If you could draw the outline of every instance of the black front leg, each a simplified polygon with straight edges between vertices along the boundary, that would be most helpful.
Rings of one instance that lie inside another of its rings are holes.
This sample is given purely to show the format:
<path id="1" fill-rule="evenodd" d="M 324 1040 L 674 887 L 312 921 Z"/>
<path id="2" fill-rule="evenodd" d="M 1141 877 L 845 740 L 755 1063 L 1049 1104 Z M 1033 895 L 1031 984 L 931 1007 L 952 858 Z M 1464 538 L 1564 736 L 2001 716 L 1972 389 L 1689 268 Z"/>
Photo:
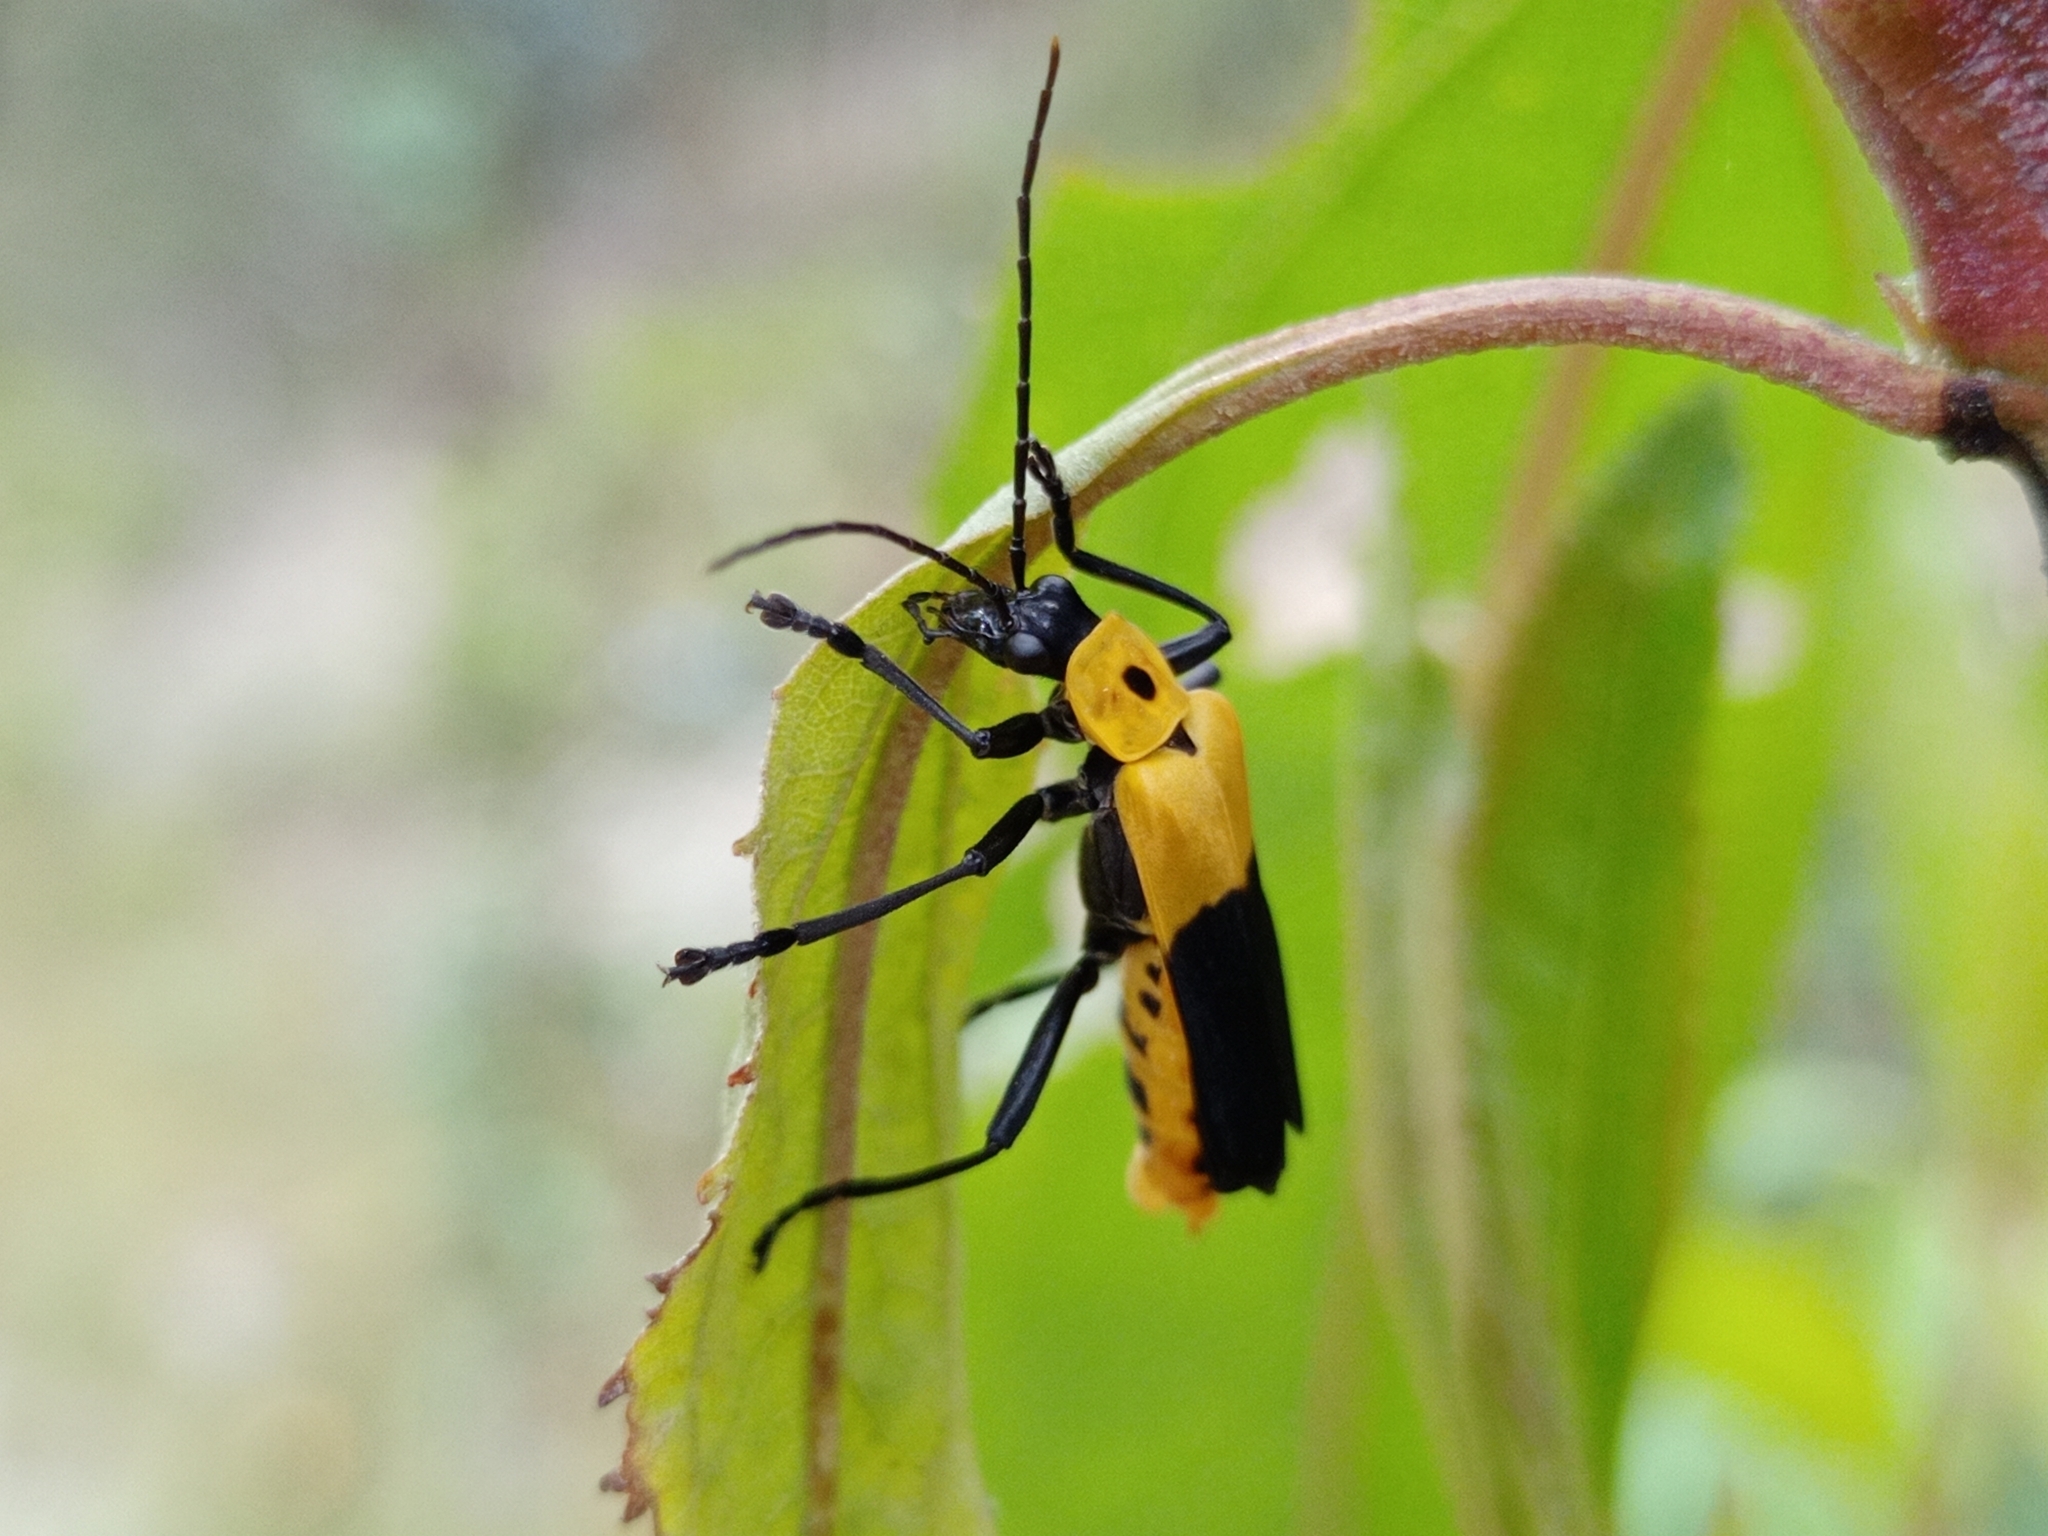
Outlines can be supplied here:
<path id="1" fill-rule="evenodd" d="M 1163 643 L 1161 650 L 1178 675 L 1201 665 L 1230 642 L 1232 634 L 1228 621 L 1218 610 L 1197 596 L 1156 577 L 1082 550 L 1077 545 L 1070 498 L 1050 451 L 1034 438 L 1030 444 L 1030 472 L 1047 494 L 1051 506 L 1055 543 L 1074 569 L 1160 598 L 1206 619 L 1202 628 Z"/>
<path id="2" fill-rule="evenodd" d="M 1046 739 L 1047 725 L 1039 712 L 1026 712 L 981 728 L 967 726 L 884 652 L 844 624 L 802 609 L 784 594 L 754 594 L 747 606 L 769 628 L 793 631 L 824 642 L 837 653 L 859 663 L 960 739 L 978 759 L 1007 758 L 1026 754 Z"/>

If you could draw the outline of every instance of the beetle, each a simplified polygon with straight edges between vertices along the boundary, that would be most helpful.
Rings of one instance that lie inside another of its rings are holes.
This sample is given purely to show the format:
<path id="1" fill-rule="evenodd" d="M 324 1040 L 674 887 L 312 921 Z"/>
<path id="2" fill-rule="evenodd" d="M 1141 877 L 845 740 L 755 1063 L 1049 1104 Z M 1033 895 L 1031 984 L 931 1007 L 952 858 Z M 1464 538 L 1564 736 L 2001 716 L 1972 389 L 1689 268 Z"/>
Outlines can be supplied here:
<path id="1" fill-rule="evenodd" d="M 879 536 L 941 567 L 965 586 L 910 594 L 904 605 L 925 643 L 958 642 L 998 667 L 1054 683 L 1047 705 L 980 728 L 967 726 L 891 658 L 845 624 L 805 610 L 782 593 L 754 594 L 747 606 L 768 627 L 802 634 L 861 664 L 982 758 L 1020 757 L 1050 740 L 1087 746 L 1079 774 L 1025 794 L 952 866 L 900 889 L 722 947 L 679 949 L 663 978 L 682 984 L 874 921 L 955 881 L 994 870 L 1040 822 L 1086 817 L 1079 857 L 1086 922 L 1080 957 L 1064 973 L 1015 985 L 969 1011 L 1051 990 L 978 1149 L 907 1173 L 842 1179 L 813 1189 L 780 1210 L 752 1245 L 757 1270 L 790 1219 L 833 1201 L 876 1196 L 928 1184 L 984 1163 L 1012 1145 L 1033 1113 L 1077 1006 L 1110 964 L 1121 964 L 1125 1074 L 1139 1129 L 1125 1183 L 1143 1209 L 1178 1208 L 1195 1231 L 1215 1213 L 1220 1194 L 1248 1187 L 1274 1192 L 1286 1160 L 1286 1129 L 1304 1126 L 1279 946 L 1255 856 L 1240 726 L 1212 659 L 1232 638 L 1228 620 L 1208 602 L 1166 581 L 1078 548 L 1070 498 L 1053 455 L 1030 432 L 1032 324 L 1031 193 L 1061 54 L 1054 38 L 1018 194 L 1019 362 L 1008 585 L 941 550 L 883 525 L 842 521 L 794 528 L 729 553 L 713 569 L 792 541 L 838 533 Z M 1118 613 L 1095 613 L 1067 576 L 1050 572 L 1026 583 L 1026 488 L 1033 482 L 1046 494 L 1056 546 L 1072 571 L 1162 599 L 1200 617 L 1200 627 L 1160 644 Z"/>

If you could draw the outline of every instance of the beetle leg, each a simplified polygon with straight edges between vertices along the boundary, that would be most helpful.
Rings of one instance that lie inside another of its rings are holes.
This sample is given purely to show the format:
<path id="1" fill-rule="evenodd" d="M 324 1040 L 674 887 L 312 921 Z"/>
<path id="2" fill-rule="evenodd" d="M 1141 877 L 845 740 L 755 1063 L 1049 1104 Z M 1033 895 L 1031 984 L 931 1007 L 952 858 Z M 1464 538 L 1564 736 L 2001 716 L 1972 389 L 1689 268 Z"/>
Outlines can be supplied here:
<path id="1" fill-rule="evenodd" d="M 1070 498 L 1051 452 L 1035 438 L 1030 441 L 1030 470 L 1050 500 L 1055 541 L 1063 556 L 1077 570 L 1126 587 L 1153 595 L 1203 617 L 1206 622 L 1200 629 L 1162 643 L 1161 650 L 1178 674 L 1198 666 L 1230 642 L 1232 635 L 1228 621 L 1218 610 L 1197 596 L 1156 577 L 1083 550 L 1077 546 Z"/>
<path id="2" fill-rule="evenodd" d="M 770 628 L 797 632 L 826 643 L 837 653 L 855 661 L 905 696 L 909 701 L 964 742 L 977 758 L 1003 758 L 1020 756 L 1042 743 L 1048 731 L 1039 712 L 1026 712 L 982 728 L 967 726 L 884 652 L 844 624 L 804 610 L 782 593 L 756 594 L 746 604 Z"/>
<path id="3" fill-rule="evenodd" d="M 966 1011 L 962 1020 L 963 1028 L 985 1013 L 1003 1005 L 1038 993 L 1056 986 L 1066 973 L 1060 972 L 1031 978 L 1014 983 L 973 1002 Z"/>
<path id="4" fill-rule="evenodd" d="M 1084 781 L 1076 779 L 1047 786 L 1021 797 L 955 864 L 920 881 L 830 914 L 763 931 L 750 939 L 727 946 L 678 950 L 671 965 L 663 968 L 665 980 L 690 985 L 727 966 L 780 953 L 795 946 L 809 944 L 875 920 L 965 877 L 983 876 L 1011 855 L 1037 823 L 1084 814 L 1093 808 L 1092 796 Z"/>
<path id="5" fill-rule="evenodd" d="M 752 1245 L 756 1270 L 763 1268 L 779 1231 L 798 1214 L 832 1202 L 896 1192 L 938 1181 L 986 1162 L 1014 1143 L 1036 1106 L 1079 1000 L 1096 986 L 1105 957 L 1089 952 L 1060 978 L 1029 1040 L 987 1130 L 985 1144 L 977 1150 L 912 1172 L 890 1176 L 846 1179 L 814 1189 L 784 1208 L 767 1224 Z"/>

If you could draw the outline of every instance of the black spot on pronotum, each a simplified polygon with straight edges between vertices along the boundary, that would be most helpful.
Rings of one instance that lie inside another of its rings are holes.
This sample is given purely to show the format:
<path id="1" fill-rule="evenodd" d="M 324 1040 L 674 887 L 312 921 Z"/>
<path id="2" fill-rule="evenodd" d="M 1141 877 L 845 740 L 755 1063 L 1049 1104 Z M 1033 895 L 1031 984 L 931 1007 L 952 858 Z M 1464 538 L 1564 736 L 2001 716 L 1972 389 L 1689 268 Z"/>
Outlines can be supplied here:
<path id="1" fill-rule="evenodd" d="M 1143 1084 L 1126 1065 L 1125 1078 L 1128 1091 L 1140 1115 L 1149 1115 L 1149 1102 L 1147 1092 Z"/>
<path id="2" fill-rule="evenodd" d="M 1147 978 L 1156 984 L 1162 979 L 1163 973 L 1161 966 L 1155 962 L 1147 962 L 1144 967 Z"/>
<path id="3" fill-rule="evenodd" d="M 1127 687 L 1140 698 L 1149 701 L 1157 696 L 1157 685 L 1150 673 L 1140 666 L 1133 665 L 1126 668 L 1123 674 L 1123 680 Z"/>
<path id="4" fill-rule="evenodd" d="M 1151 992 L 1141 990 L 1138 995 L 1138 999 L 1149 1015 L 1155 1019 L 1160 1016 L 1162 1009 L 1162 1003 L 1160 997 Z"/>

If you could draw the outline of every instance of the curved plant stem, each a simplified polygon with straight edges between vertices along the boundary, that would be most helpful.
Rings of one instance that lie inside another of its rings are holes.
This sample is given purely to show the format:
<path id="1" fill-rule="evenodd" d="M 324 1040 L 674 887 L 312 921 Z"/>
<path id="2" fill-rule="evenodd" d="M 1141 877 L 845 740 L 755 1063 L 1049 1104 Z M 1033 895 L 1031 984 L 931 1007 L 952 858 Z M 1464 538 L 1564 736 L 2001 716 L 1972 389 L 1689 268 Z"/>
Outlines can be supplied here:
<path id="1" fill-rule="evenodd" d="M 1059 455 L 1077 510 L 1085 511 L 1199 444 L 1253 417 L 1326 388 L 1399 367 L 1502 348 L 1594 344 L 1690 356 L 1796 388 L 1891 433 L 1925 439 L 1940 439 L 1950 426 L 1944 391 L 1960 377 L 1941 367 L 1910 361 L 1898 352 L 1831 322 L 1755 299 L 1683 283 L 1588 274 L 1496 280 L 1402 296 L 1275 331 L 1213 353 L 1161 383 Z M 2048 428 L 2048 390 L 2013 379 L 1993 378 L 1983 381 L 2000 423 L 2018 436 L 2034 438 Z M 978 541 L 990 532 L 990 505 L 985 505 L 962 531 L 963 542 Z"/>

